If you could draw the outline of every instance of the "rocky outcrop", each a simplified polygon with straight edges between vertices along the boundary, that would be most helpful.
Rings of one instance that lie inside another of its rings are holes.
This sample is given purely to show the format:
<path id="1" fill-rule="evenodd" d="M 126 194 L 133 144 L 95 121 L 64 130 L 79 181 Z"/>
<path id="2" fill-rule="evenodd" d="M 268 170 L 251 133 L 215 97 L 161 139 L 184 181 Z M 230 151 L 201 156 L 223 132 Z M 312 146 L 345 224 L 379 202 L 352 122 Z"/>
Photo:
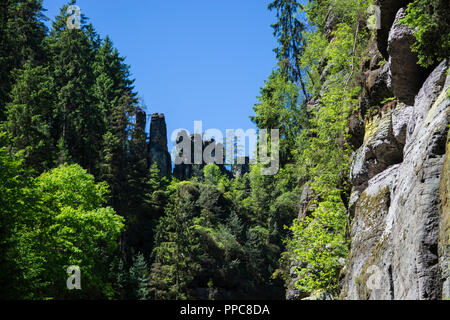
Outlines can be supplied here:
<path id="1" fill-rule="evenodd" d="M 200 139 L 198 140 L 201 141 L 201 136 L 197 134 L 188 135 L 186 131 L 181 131 L 183 132 L 179 132 L 176 141 L 177 145 L 181 144 L 187 138 L 191 147 L 190 150 L 190 154 L 183 153 L 186 151 L 181 149 L 179 156 L 181 160 L 181 164 L 176 162 L 173 172 L 173 176 L 179 180 L 187 180 L 193 177 L 194 152 L 195 150 L 194 148 L 196 139 Z"/>
<path id="2" fill-rule="evenodd" d="M 165 176 L 171 173 L 171 159 L 170 155 L 168 151 L 167 142 L 167 132 L 165 118 L 164 114 L 153 113 L 151 118 L 150 129 L 149 152 L 149 163 L 150 165 L 156 162 L 162 176 Z"/>
<path id="3" fill-rule="evenodd" d="M 330 8 L 329 8 L 325 21 L 325 25 L 324 27 L 326 36 L 327 36 L 328 41 L 331 41 L 333 32 L 336 28 L 336 27 L 339 22 L 339 20 L 334 11 Z"/>
<path id="4" fill-rule="evenodd" d="M 194 134 L 188 135 L 185 130 L 178 133 L 176 141 L 177 145 L 182 146 L 184 139 L 188 139 L 188 145 L 190 145 L 190 150 L 180 150 L 178 157 L 181 163 L 176 163 L 174 168 L 173 175 L 179 180 L 190 180 L 193 176 L 203 180 L 203 169 L 206 164 L 215 162 L 216 154 L 216 150 L 223 147 L 223 145 L 218 143 L 213 139 L 206 140 L 202 140 L 202 136 L 199 134 Z M 218 166 L 223 174 L 230 175 L 230 172 L 226 169 L 224 165 L 219 163 Z M 200 158 L 196 160 L 195 154 L 197 153 Z M 221 162 L 223 163 L 223 158 Z"/>
<path id="5" fill-rule="evenodd" d="M 145 132 L 146 120 L 146 112 L 140 109 L 136 111 L 135 121 L 136 127 L 140 129 L 143 132 Z"/>
<path id="6" fill-rule="evenodd" d="M 442 62 L 430 75 L 418 93 L 413 106 L 401 104 L 367 122 L 363 146 L 356 152 L 352 167 L 351 181 L 354 187 L 350 203 L 354 215 L 350 231 L 351 241 L 350 253 L 342 273 L 342 286 L 341 299 L 437 299 L 448 296 L 448 218 L 448 183 L 444 163 L 448 163 L 448 157 L 445 153 L 450 112 L 450 101 L 447 96 L 450 80 L 446 73 L 448 66 L 447 62 Z"/>
<path id="7" fill-rule="evenodd" d="M 406 16 L 406 13 L 404 7 L 398 11 L 393 25 L 390 31 L 388 41 L 388 46 L 390 70 L 390 88 L 396 97 L 407 104 L 413 104 L 415 97 L 421 86 L 425 77 L 425 70 L 417 65 L 418 59 L 417 54 L 411 51 L 411 47 L 415 41 L 413 30 L 405 25 L 400 23 L 400 20 Z"/>
<path id="8" fill-rule="evenodd" d="M 353 113 L 349 118 L 347 125 L 349 132 L 348 142 L 353 146 L 353 149 L 358 149 L 364 142 L 364 132 L 365 128 L 364 125 L 364 121 L 361 116 L 361 115 L 358 111 L 357 113 Z"/>
<path id="9" fill-rule="evenodd" d="M 411 0 L 374 0 L 374 4 L 380 7 L 381 14 L 380 17 L 381 21 L 380 22 L 381 28 L 376 31 L 378 51 L 383 55 L 387 61 L 389 57 L 387 47 L 388 40 L 390 29 L 394 22 L 397 13 L 399 9 L 406 6 Z"/>
<path id="10" fill-rule="evenodd" d="M 381 104 L 384 99 L 394 96 L 389 88 L 390 78 L 390 63 L 388 62 L 381 67 L 377 69 L 368 71 L 366 74 L 366 78 L 364 86 L 367 93 L 364 97 L 366 99 L 365 103 L 366 109 L 370 106 L 376 106 Z"/>
<path id="11" fill-rule="evenodd" d="M 364 141 L 362 147 L 356 151 L 352 165 L 350 175 L 351 182 L 354 187 L 361 190 L 365 189 L 369 180 L 392 165 L 403 162 L 403 149 L 405 144 L 407 124 L 412 114 L 412 108 L 401 103 L 392 110 L 388 110 L 376 116 L 366 123 Z"/>

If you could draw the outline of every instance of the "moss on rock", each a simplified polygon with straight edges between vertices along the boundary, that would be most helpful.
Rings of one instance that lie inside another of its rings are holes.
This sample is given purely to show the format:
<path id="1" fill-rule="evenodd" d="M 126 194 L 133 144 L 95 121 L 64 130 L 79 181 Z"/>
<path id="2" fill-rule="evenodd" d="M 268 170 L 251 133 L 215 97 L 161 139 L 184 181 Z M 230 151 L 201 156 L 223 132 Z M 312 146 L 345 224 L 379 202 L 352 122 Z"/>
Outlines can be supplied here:
<path id="1" fill-rule="evenodd" d="M 439 194 L 439 211 L 440 215 L 438 252 L 440 259 L 440 264 L 442 271 L 444 283 L 442 293 L 442 298 L 446 299 L 450 298 L 450 266 L 449 262 L 450 258 L 450 202 L 449 198 L 450 188 L 450 131 L 447 136 L 446 159 L 443 168 Z"/>

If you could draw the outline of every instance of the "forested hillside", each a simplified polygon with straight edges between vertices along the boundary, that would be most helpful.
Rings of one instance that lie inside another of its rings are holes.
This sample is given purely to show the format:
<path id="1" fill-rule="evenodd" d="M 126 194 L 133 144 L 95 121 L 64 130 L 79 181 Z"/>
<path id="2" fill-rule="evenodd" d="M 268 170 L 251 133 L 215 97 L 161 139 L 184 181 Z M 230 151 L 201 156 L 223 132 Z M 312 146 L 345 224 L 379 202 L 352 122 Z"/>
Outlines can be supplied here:
<path id="1" fill-rule="evenodd" d="M 0 5 L 0 260 L 0 299 L 309 299 L 357 299 L 390 298 L 437 299 L 450 297 L 448 230 L 448 123 L 450 118 L 448 64 L 450 50 L 449 0 L 384 1 L 380 0 L 274 0 L 267 8 L 277 16 L 272 28 L 279 47 L 273 49 L 278 62 L 262 86 L 249 117 L 258 129 L 280 129 L 280 168 L 276 176 L 261 175 L 262 164 L 237 164 L 229 168 L 214 164 L 172 167 L 167 149 L 167 135 L 162 105 L 159 110 L 146 110 L 133 85 L 128 66 L 109 37 L 98 34 L 86 16 L 82 16 L 80 29 L 67 28 L 67 8 L 77 2 L 70 1 L 47 29 L 42 0 L 4 0 Z M 412 195 L 434 194 L 435 198 L 424 198 L 419 204 L 407 199 L 407 186 L 416 184 L 415 180 L 377 183 L 400 165 L 405 165 L 394 175 L 408 177 L 422 174 L 423 189 L 410 191 Z M 362 284 L 370 275 L 366 270 L 374 263 L 391 275 L 385 279 L 388 293 L 377 297 Z M 68 266 L 81 266 L 82 290 L 67 290 Z M 414 292 L 403 277 L 424 277 L 430 277 Z M 381 29 L 373 27 L 376 18 L 368 9 L 372 4 L 381 7 Z M 413 272 L 402 266 L 427 256 Z M 382 224 L 389 220 L 396 233 L 390 236 Z M 152 111 L 150 132 L 146 131 L 146 116 Z M 407 247 L 408 259 L 397 255 Z M 423 235 L 414 246 L 412 236 Z"/>

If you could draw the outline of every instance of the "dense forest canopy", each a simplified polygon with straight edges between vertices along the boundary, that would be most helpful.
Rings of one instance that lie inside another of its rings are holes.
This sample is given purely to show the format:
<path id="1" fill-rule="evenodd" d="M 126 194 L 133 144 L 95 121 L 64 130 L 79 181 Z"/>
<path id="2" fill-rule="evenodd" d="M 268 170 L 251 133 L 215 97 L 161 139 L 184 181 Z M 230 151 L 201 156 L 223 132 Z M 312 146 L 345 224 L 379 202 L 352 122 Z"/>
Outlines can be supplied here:
<path id="1" fill-rule="evenodd" d="M 280 129 L 280 171 L 274 176 L 260 175 L 262 164 L 250 164 L 248 172 L 234 176 L 213 164 L 208 164 L 190 179 L 180 181 L 170 173 L 162 176 L 156 162 L 148 161 L 148 133 L 137 120 L 143 109 L 130 77 L 129 68 L 109 37 L 102 38 L 83 15 L 80 29 L 67 28 L 68 7 L 77 3 L 73 0 L 66 4 L 47 30 L 42 0 L 4 0 L 0 6 L 0 215 L 0 299 L 285 299 L 286 290 L 293 287 L 305 297 L 319 291 L 336 298 L 339 293 L 339 275 L 348 254 L 349 243 L 348 230 L 349 173 L 352 153 L 355 148 L 349 136 L 348 119 L 358 106 L 358 96 L 363 89 L 360 84 L 360 67 L 367 58 L 367 45 L 374 35 L 366 24 L 371 0 L 274 0 L 267 8 L 277 14 L 272 31 L 279 45 L 273 49 L 278 61 L 256 98 L 251 119 L 259 129 Z M 448 30 L 448 0 L 416 0 L 410 3 L 404 23 L 419 30 L 414 48 L 419 54 L 421 65 L 431 66 L 449 56 L 449 33 L 440 33 L 435 30 Z M 67 266 L 79 265 L 82 273 L 82 290 L 66 290 Z M 298 219 L 301 194 L 307 186 L 314 209 Z"/>

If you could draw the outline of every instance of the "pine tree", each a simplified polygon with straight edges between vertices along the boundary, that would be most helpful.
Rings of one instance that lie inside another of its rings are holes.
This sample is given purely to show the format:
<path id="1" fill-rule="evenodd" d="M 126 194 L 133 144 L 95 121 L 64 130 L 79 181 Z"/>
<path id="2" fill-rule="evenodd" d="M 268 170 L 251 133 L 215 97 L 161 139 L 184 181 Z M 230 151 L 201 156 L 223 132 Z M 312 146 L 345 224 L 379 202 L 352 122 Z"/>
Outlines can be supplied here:
<path id="1" fill-rule="evenodd" d="M 150 168 L 147 184 L 147 193 L 145 197 L 145 200 L 151 211 L 152 219 L 155 223 L 164 213 L 164 209 L 168 202 L 169 198 L 169 191 L 167 190 L 169 183 L 168 177 L 163 177 L 160 175 L 160 171 L 156 162 L 155 161 Z"/>
<path id="2" fill-rule="evenodd" d="M 113 107 L 108 119 L 108 126 L 107 131 L 103 137 L 102 156 L 100 162 L 100 180 L 107 182 L 111 189 L 111 200 L 110 204 L 121 214 L 127 208 L 127 197 L 126 193 L 127 187 L 127 160 L 129 147 L 128 134 L 128 130 L 130 125 L 130 111 L 133 107 L 133 99 L 131 94 L 125 93 Z"/>
<path id="3" fill-rule="evenodd" d="M 113 43 L 109 37 L 106 37 L 100 44 L 99 48 L 96 51 L 96 55 L 94 65 L 94 74 L 96 79 L 94 86 L 94 94 L 98 101 L 100 109 L 104 110 L 104 114 L 108 114 L 117 105 L 124 94 L 128 94 L 134 98 L 135 96 L 132 92 L 133 88 L 132 85 L 135 80 L 130 80 L 129 66 L 124 63 L 124 58 L 120 56 L 117 50 L 113 47 Z"/>
<path id="4" fill-rule="evenodd" d="M 124 192 L 126 196 L 126 207 L 123 212 L 128 222 L 129 228 L 126 235 L 129 250 L 133 251 L 141 251 L 147 254 L 152 240 L 148 238 L 149 234 L 147 233 L 151 219 L 149 204 L 144 200 L 147 194 L 148 168 L 148 158 L 147 137 L 145 131 L 145 112 L 135 105 L 132 114 L 134 120 L 133 124 L 129 127 L 128 134 L 131 138 L 129 142 L 129 149 L 127 155 L 126 174 L 126 184 L 127 188 Z"/>
<path id="5" fill-rule="evenodd" d="M 133 259 L 133 264 L 130 269 L 130 281 L 132 285 L 133 289 L 133 298 L 139 300 L 146 300 L 148 297 L 148 283 L 149 281 L 147 264 L 144 257 L 142 253 L 138 253 Z"/>
<path id="6" fill-rule="evenodd" d="M 185 299 L 190 297 L 189 292 L 189 285 L 201 268 L 196 258 L 199 255 L 198 250 L 199 246 L 198 241 L 194 235 L 194 231 L 192 227 L 193 219 L 197 211 L 193 203 L 189 200 L 190 196 L 184 193 L 189 193 L 190 185 L 181 185 L 169 204 L 166 208 L 166 215 L 160 219 L 155 238 L 155 247 L 152 254 L 154 258 L 154 262 L 151 275 L 152 283 L 158 287 L 151 288 L 151 292 L 158 294 L 160 298 L 169 299 Z M 164 280 L 162 283 L 155 280 L 162 274 L 164 274 Z"/>

